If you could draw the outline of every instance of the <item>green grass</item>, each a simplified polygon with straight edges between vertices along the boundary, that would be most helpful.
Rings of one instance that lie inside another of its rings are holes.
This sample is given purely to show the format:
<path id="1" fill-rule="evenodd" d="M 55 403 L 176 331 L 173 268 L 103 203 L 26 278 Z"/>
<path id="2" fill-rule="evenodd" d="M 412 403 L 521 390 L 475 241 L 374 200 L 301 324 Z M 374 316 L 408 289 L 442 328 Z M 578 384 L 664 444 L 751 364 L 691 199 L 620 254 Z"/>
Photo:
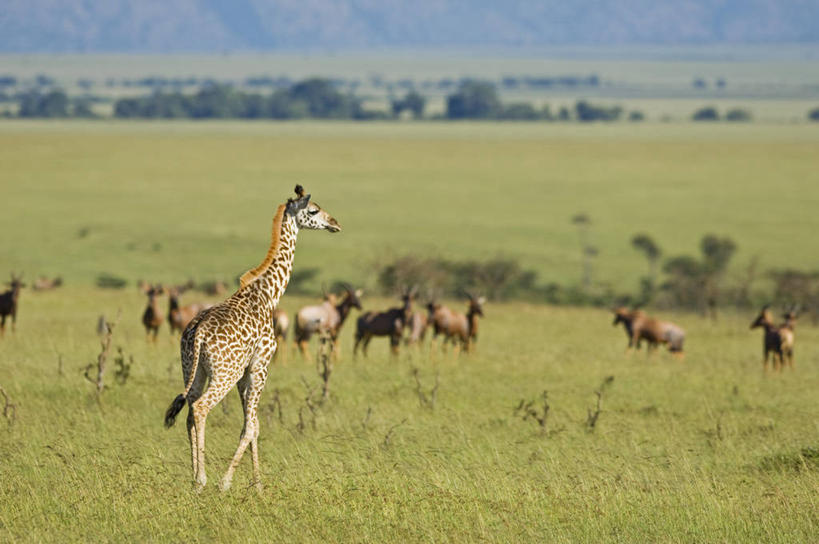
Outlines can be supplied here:
<path id="1" fill-rule="evenodd" d="M 689 331 L 684 364 L 665 354 L 624 356 L 625 338 L 605 311 L 489 303 L 476 354 L 468 357 L 412 355 L 391 362 L 384 342 L 374 341 L 370 360 L 351 361 L 351 325 L 344 330 L 341 362 L 331 377 L 333 395 L 301 432 L 297 426 L 308 384 L 319 383 L 313 365 L 295 360 L 273 367 L 262 402 L 260 450 L 265 490 L 260 498 L 249 485 L 249 459 L 242 462 L 230 493 L 217 493 L 216 485 L 237 443 L 242 421 L 235 392 L 211 414 L 207 430 L 209 487 L 200 496 L 191 492 L 185 423 L 163 430 L 162 414 L 182 387 L 177 343 L 164 328 L 157 347 L 146 344 L 139 321 L 145 298 L 132 286 L 117 292 L 94 289 L 93 280 L 100 272 L 166 282 L 234 277 L 260 261 L 268 245 L 271 214 L 299 181 L 345 226 L 341 234 L 306 232 L 300 237 L 295 268 L 321 267 L 320 280 L 343 279 L 366 287 L 365 309 L 379 309 L 395 302 L 373 298 L 374 264 L 408 251 L 464 259 L 507 255 L 538 271 L 541 281 L 575 282 L 579 274 L 578 240 L 569 218 L 581 210 L 593 217 L 591 239 L 600 249 L 595 279 L 632 291 L 646 265 L 628 244 L 633 232 L 650 231 L 668 254 L 695 252 L 700 235 L 711 231 L 736 238 L 740 248 L 732 274 L 740 274 L 751 255 L 760 255 L 762 267 L 814 267 L 819 126 L 756 125 L 739 127 L 680 125 L 553 126 L 519 124 L 179 123 L 4 123 L 0 124 L 2 277 L 10 271 L 65 276 L 66 288 L 45 294 L 22 291 L 18 332 L 0 340 L 0 382 L 18 408 L 13 426 L 0 419 L 0 541 L 314 541 L 811 542 L 819 531 L 816 392 L 819 385 L 819 330 L 801 322 L 797 330 L 797 370 L 763 377 L 759 332 L 747 330 L 751 316 L 727 314 L 716 324 L 688 314 L 668 315 Z M 100 351 L 94 324 L 101 313 L 111 316 L 124 312 L 113 342 L 135 361 L 126 384 L 115 384 L 111 362 L 99 405 L 81 371 Z M 513 412 L 521 400 L 535 400 L 546 389 L 551 408 L 545 433 Z M 441 377 L 435 409 L 420 406 L 411 371 L 417 365 L 426 390 Z M 584 427 L 597 387 L 613 374 L 594 433 Z M 290 312 L 312 300 L 285 295 L 281 306 Z M 276 389 L 283 405 L 283 423 L 270 410 Z"/>
<path id="2" fill-rule="evenodd" d="M 819 126 L 763 125 L 737 126 L 652 124 L 599 126 L 522 124 L 186 123 L 39 123 L 5 122 L 0 125 L 0 187 L 7 205 L 0 219 L 0 231 L 6 232 L 0 275 L 14 269 L 29 274 L 64 275 L 69 283 L 90 285 L 99 272 L 160 281 L 230 279 L 258 263 L 266 250 L 274 209 L 301 183 L 346 229 L 338 235 L 303 234 L 296 266 L 322 268 L 318 281 L 341 279 L 372 288 L 377 263 L 410 252 L 462 259 L 508 256 L 537 271 L 541 281 L 576 282 L 580 272 L 579 239 L 569 218 L 581 211 L 591 216 L 590 242 L 601 250 L 595 264 L 596 279 L 620 290 L 634 290 L 647 265 L 628 243 L 636 232 L 650 232 L 668 255 L 697 253 L 701 235 L 711 232 L 735 238 L 739 247 L 731 274 L 742 275 L 750 258 L 759 257 L 761 270 L 786 267 L 815 268 L 813 233 L 819 226 L 814 204 L 819 200 Z"/>
<path id="3" fill-rule="evenodd" d="M 302 382 L 319 383 L 313 366 L 292 358 L 286 366 L 274 365 L 262 402 L 260 450 L 265 491 L 258 497 L 250 485 L 250 460 L 242 461 L 230 492 L 220 494 L 215 488 L 236 445 L 241 422 L 237 395 L 233 393 L 210 416 L 207 439 L 209 485 L 201 495 L 192 494 L 184 419 L 168 432 L 162 428 L 162 413 L 181 388 L 176 344 L 163 328 L 157 347 L 145 343 L 139 321 L 143 301 L 134 290 L 113 293 L 74 288 L 23 296 L 19 329 L 0 343 L 0 381 L 17 405 L 17 420 L 8 430 L 0 419 L 0 541 L 343 541 L 388 542 L 399 541 L 712 542 L 716 541 L 811 542 L 819 529 L 817 498 L 819 467 L 810 449 L 819 446 L 815 392 L 819 382 L 818 329 L 799 327 L 796 371 L 765 377 L 761 370 L 758 331 L 747 331 L 748 316 L 727 316 L 715 325 L 688 314 L 671 316 L 689 330 L 688 356 L 682 364 L 665 353 L 624 355 L 625 337 L 604 311 L 488 304 L 476 355 L 468 357 L 414 355 L 391 362 L 384 342 L 374 341 L 369 360 L 350 360 L 352 327 L 345 328 L 341 360 L 331 378 L 332 397 L 302 433 L 296 428 L 306 389 Z M 99 348 L 93 329 L 98 313 L 113 314 L 120 307 L 124 314 L 113 341 L 135 360 L 131 378 L 123 385 L 114 384 L 112 367 L 99 406 L 80 370 L 95 358 Z M 547 389 L 550 409 L 545 435 L 534 422 L 521 420 L 513 411 L 521 399 L 535 399 Z M 410 367 L 417 366 L 426 391 L 439 373 L 440 385 L 434 410 L 420 406 Z M 594 391 L 608 374 L 616 378 L 603 395 L 602 412 L 593 433 L 585 429 L 587 410 L 595 405 Z M 276 389 L 282 401 L 283 424 L 269 407 Z M 291 311 L 308 300 L 285 296 L 282 306 Z M 369 301 L 366 307 L 383 307 L 388 301 Z M 63 375 L 58 375 L 58 356 L 63 360 Z"/>

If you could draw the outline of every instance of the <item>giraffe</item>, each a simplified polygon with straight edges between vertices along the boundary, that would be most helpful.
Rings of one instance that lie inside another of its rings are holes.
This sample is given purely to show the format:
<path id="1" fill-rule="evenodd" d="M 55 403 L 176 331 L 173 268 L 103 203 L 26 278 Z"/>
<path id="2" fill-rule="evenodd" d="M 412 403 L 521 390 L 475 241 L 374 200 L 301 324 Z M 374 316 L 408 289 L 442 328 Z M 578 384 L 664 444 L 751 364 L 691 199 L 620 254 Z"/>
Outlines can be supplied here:
<path id="1" fill-rule="evenodd" d="M 222 490 L 229 489 L 235 470 L 249 444 L 251 450 L 254 484 L 261 491 L 257 441 L 259 432 L 257 408 L 260 396 L 268 375 L 268 366 L 277 346 L 274 331 L 273 312 L 286 288 L 291 274 L 297 234 L 302 229 L 327 230 L 334 233 L 341 230 L 341 226 L 297 185 L 296 196 L 278 207 L 273 223 L 271 244 L 263 263 L 241 276 L 239 289 L 225 301 L 201 312 L 188 325 L 182 334 L 180 350 L 185 391 L 175 398 L 165 415 L 165 427 L 172 427 L 177 414 L 188 404 L 187 428 L 191 449 L 194 488 L 200 492 L 207 483 L 205 468 L 205 424 L 208 413 L 236 385 L 242 402 L 244 422 L 239 444 L 220 485 Z"/>

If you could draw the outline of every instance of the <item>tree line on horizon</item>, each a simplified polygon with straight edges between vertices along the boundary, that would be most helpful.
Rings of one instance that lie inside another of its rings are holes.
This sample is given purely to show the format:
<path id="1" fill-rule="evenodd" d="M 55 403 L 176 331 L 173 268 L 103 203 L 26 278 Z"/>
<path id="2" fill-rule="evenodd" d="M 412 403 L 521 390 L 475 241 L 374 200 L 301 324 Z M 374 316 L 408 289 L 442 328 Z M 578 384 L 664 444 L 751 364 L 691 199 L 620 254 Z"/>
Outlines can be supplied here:
<path id="1" fill-rule="evenodd" d="M 158 91 L 146 96 L 120 98 L 114 102 L 113 117 L 123 119 L 274 119 L 281 120 L 314 119 L 379 120 L 403 118 L 442 120 L 477 120 L 609 122 L 623 120 L 637 122 L 645 119 L 644 113 L 638 110 L 626 111 L 620 106 L 595 104 L 583 99 L 577 100 L 573 107 L 562 106 L 554 111 L 548 104 L 539 106 L 524 101 L 502 102 L 494 84 L 481 81 L 463 81 L 457 90 L 446 97 L 444 114 L 430 115 L 426 112 L 427 97 L 414 90 L 408 91 L 403 97 L 391 99 L 388 110 L 369 109 L 361 98 L 352 93 L 340 91 L 330 79 L 310 78 L 273 91 L 268 94 L 242 91 L 228 85 L 218 84 L 206 85 L 193 94 Z M 62 90 L 56 89 L 46 92 L 33 90 L 20 94 L 19 118 L 33 118 L 98 117 L 93 108 L 94 99 L 86 97 L 71 98 Z M 707 106 L 696 110 L 690 118 L 695 121 L 750 121 L 753 117 L 746 109 L 732 108 L 723 115 L 714 107 Z M 819 121 L 819 106 L 808 113 L 808 120 Z"/>

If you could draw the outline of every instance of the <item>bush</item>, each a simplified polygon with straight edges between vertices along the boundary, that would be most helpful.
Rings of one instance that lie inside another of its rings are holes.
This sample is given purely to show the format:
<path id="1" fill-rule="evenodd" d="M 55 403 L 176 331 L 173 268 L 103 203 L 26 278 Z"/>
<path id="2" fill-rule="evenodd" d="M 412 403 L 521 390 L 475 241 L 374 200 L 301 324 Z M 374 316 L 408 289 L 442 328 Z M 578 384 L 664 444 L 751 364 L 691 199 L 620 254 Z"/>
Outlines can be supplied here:
<path id="1" fill-rule="evenodd" d="M 107 273 L 103 273 L 98 275 L 96 279 L 96 283 L 97 287 L 101 288 L 110 289 L 121 289 L 127 286 L 128 281 L 123 278 Z"/>
<path id="2" fill-rule="evenodd" d="M 643 112 L 635 110 L 630 112 L 628 118 L 629 121 L 634 122 L 640 122 L 644 120 L 645 116 Z"/>
<path id="3" fill-rule="evenodd" d="M 725 116 L 725 120 L 731 122 L 748 122 L 752 120 L 752 114 L 747 110 L 739 108 L 735 108 L 728 111 Z"/>
<path id="4" fill-rule="evenodd" d="M 465 291 L 480 293 L 491 299 L 498 300 L 516 298 L 543 299 L 536 285 L 536 272 L 522 269 L 517 261 L 500 258 L 483 261 L 450 261 L 445 259 L 423 258 L 410 255 L 400 258 L 382 267 L 378 276 L 379 287 L 386 294 L 392 294 L 408 286 L 416 285 L 436 296 L 460 296 Z"/>
<path id="5" fill-rule="evenodd" d="M 818 107 L 808 112 L 808 119 L 815 122 L 819 122 L 819 107 Z"/>
<path id="6" fill-rule="evenodd" d="M 719 114 L 715 107 L 704 107 L 694 112 L 692 116 L 692 121 L 715 121 L 719 120 Z"/>
<path id="7" fill-rule="evenodd" d="M 622 109 L 620 106 L 606 107 L 593 105 L 584 100 L 579 100 L 575 106 L 575 110 L 577 119 L 582 122 L 605 121 L 615 121 L 622 115 Z"/>

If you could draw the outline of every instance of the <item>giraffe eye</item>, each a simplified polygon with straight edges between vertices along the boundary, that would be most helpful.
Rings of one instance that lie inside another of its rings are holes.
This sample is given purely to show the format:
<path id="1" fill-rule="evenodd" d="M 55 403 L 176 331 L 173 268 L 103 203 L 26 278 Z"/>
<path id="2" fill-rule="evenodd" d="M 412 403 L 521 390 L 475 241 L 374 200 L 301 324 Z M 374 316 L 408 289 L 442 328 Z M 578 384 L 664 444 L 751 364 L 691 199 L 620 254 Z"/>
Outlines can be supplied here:
<path id="1" fill-rule="evenodd" d="M 317 209 L 311 209 L 313 210 L 308 210 L 308 214 L 312 216 L 313 215 L 317 214 L 320 211 Z"/>

